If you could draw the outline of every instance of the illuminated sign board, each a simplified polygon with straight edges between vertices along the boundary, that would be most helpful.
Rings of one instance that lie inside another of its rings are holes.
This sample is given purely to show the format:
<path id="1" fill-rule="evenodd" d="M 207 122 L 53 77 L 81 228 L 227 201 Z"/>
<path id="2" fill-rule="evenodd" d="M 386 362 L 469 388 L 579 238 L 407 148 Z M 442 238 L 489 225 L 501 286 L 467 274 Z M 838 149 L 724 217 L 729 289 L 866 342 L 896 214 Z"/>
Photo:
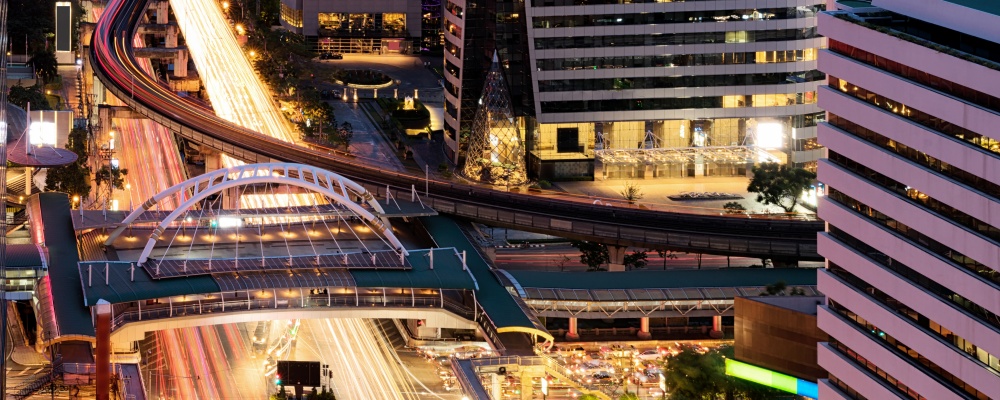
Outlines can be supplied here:
<path id="1" fill-rule="evenodd" d="M 72 51 L 72 7 L 70 2 L 56 2 L 55 17 L 55 31 L 56 35 L 55 40 L 55 50 L 61 52 L 67 52 Z"/>
<path id="2" fill-rule="evenodd" d="M 816 383 L 811 382 L 735 360 L 726 358 L 725 363 L 725 370 L 727 375 L 750 381 L 779 390 L 815 399 L 818 399 L 818 388 Z"/>

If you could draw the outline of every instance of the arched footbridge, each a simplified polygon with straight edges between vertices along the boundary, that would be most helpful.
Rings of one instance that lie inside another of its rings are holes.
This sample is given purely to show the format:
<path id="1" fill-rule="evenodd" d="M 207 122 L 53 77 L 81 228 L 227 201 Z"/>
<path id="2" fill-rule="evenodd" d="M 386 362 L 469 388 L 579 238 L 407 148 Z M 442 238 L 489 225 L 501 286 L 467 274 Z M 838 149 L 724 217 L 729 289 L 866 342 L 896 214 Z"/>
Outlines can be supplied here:
<path id="1" fill-rule="evenodd" d="M 399 197 L 408 197 L 413 188 L 426 189 L 425 204 L 440 212 L 499 226 L 621 246 L 630 246 L 702 253 L 788 260 L 822 260 L 816 250 L 816 233 L 823 230 L 823 223 L 815 220 L 793 220 L 781 218 L 687 214 L 626 207 L 610 207 L 584 202 L 492 190 L 484 187 L 424 179 L 424 175 L 389 171 L 354 159 L 281 141 L 235 125 L 217 116 L 206 105 L 179 96 L 162 83 L 144 73 L 136 64 L 131 38 L 141 22 L 148 0 L 114 0 L 109 3 L 94 33 L 89 59 L 96 77 L 117 97 L 138 113 L 166 127 L 183 138 L 251 163 L 284 161 L 300 163 L 334 171 L 359 183 L 377 197 L 384 197 L 388 191 Z"/>

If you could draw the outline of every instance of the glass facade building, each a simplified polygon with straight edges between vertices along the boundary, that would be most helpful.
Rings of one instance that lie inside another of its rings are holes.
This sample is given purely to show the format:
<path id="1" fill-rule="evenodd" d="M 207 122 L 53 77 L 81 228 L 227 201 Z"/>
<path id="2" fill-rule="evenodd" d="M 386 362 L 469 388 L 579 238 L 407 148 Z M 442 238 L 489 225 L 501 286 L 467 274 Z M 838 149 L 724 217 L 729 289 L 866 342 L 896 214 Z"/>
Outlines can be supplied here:
<path id="1" fill-rule="evenodd" d="M 827 268 L 819 272 L 819 288 L 829 299 L 818 311 L 818 324 L 832 339 L 820 347 L 817 361 L 830 375 L 819 383 L 819 399 L 1000 399 L 1000 221 L 995 216 L 1000 207 L 1000 136 L 995 128 L 1000 120 L 1000 38 L 1000 9 L 982 2 L 876 0 L 870 4 L 852 2 L 820 15 L 819 32 L 829 39 L 829 48 L 818 52 L 819 69 L 828 75 L 817 91 L 820 107 L 827 111 L 827 119 L 818 124 L 818 142 L 826 147 L 828 158 L 818 161 L 818 179 L 826 185 L 827 195 L 820 200 L 819 215 L 829 224 L 818 240 L 818 250 L 827 260 Z"/>

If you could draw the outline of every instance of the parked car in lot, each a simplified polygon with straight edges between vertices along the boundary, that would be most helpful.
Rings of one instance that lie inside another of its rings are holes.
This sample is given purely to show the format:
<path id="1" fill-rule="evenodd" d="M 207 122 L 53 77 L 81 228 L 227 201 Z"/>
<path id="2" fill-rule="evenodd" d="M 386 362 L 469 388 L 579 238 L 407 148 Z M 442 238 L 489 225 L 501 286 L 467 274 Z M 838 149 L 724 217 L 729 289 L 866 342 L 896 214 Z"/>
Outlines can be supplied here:
<path id="1" fill-rule="evenodd" d="M 659 351 L 655 349 L 650 349 L 652 350 L 647 350 L 642 352 L 637 355 L 637 358 L 644 361 L 653 361 L 661 359 L 664 355 L 664 353 Z"/>
<path id="2" fill-rule="evenodd" d="M 320 60 L 339 60 L 343 59 L 343 55 L 339 53 L 335 53 L 325 52 L 319 55 Z"/>

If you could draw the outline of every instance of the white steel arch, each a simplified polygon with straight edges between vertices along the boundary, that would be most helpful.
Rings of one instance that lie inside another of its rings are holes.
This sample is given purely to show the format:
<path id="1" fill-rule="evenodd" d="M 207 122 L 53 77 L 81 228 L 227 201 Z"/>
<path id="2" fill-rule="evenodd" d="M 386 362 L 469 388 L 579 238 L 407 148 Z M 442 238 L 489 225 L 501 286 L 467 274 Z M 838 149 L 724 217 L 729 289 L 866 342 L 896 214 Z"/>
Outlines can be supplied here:
<path id="1" fill-rule="evenodd" d="M 183 213 L 209 196 L 233 187 L 264 183 L 287 184 L 320 193 L 352 211 L 360 218 L 372 225 L 373 229 L 380 231 L 395 249 L 404 255 L 408 253 L 393 232 L 387 220 L 376 216 L 350 199 L 352 193 L 359 197 L 380 214 L 384 213 L 383 208 L 363 186 L 342 176 L 320 168 L 301 164 L 287 163 L 264 163 L 245 165 L 216 171 L 193 178 L 173 186 L 147 200 L 141 207 L 131 212 L 109 236 L 104 245 L 110 245 L 134 221 L 145 212 L 151 209 L 163 199 L 183 190 L 191 190 L 193 196 L 180 205 L 157 225 L 137 262 L 141 264 L 145 262 L 162 232 Z"/>

